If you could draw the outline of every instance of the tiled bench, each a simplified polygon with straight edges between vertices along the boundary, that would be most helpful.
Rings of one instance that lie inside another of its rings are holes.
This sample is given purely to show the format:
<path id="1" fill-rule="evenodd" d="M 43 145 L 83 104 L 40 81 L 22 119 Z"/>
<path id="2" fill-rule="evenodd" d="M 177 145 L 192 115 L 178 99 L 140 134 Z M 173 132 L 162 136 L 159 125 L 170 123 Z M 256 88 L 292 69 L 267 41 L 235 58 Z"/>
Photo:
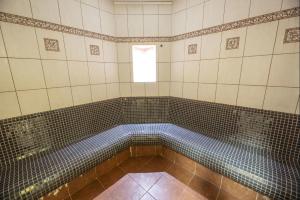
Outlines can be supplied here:
<path id="1" fill-rule="evenodd" d="M 129 124 L 127 125 L 120 125 L 98 134 L 80 141 L 48 154 L 44 153 L 24 159 L 2 168 L 0 172 L 1 188 L 1 199 L 36 199 L 61 186 L 69 182 L 74 178 L 87 171 L 131 146 L 140 145 L 162 145 L 172 150 L 176 151 L 218 173 L 223 175 L 273 199 L 299 199 L 298 185 L 299 181 L 299 164 L 291 161 L 280 161 L 273 160 L 271 155 L 261 155 L 240 147 L 232 145 L 186 129 L 170 124 Z"/>

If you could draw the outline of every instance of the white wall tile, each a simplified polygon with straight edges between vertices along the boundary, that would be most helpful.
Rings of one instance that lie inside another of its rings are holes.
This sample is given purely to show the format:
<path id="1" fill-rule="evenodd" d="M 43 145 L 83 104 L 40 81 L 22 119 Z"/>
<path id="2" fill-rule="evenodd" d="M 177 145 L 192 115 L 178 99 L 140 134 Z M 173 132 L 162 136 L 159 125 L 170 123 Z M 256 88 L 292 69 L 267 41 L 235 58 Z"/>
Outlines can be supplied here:
<path id="1" fill-rule="evenodd" d="M 204 5 L 204 13 L 203 24 L 203 28 L 211 27 L 217 25 L 221 24 L 223 23 L 224 7 L 225 0 L 209 0 L 211 1 L 206 1 Z"/>
<path id="2" fill-rule="evenodd" d="M 81 0 L 81 2 L 92 6 L 98 8 L 99 8 L 99 4 L 98 0 Z"/>
<path id="3" fill-rule="evenodd" d="M 91 38 L 85 37 L 85 42 L 86 50 L 87 60 L 90 61 L 99 62 L 103 62 L 104 60 L 104 53 L 102 48 L 103 44 L 102 46 L 102 40 Z M 99 53 L 101 54 L 97 55 L 93 55 L 91 54 L 90 45 L 95 45 L 99 47 Z"/>
<path id="4" fill-rule="evenodd" d="M 144 23 L 143 21 L 144 25 L 144 36 L 147 37 L 153 37 L 158 36 L 158 15 L 144 15 Z"/>
<path id="5" fill-rule="evenodd" d="M 247 28 L 239 28 L 241 29 L 236 29 L 222 32 L 222 38 L 221 49 L 221 53 L 220 57 L 222 58 L 231 57 L 239 57 L 243 56 L 245 43 L 246 31 Z M 234 37 L 239 37 L 239 45 L 237 49 L 226 49 L 226 45 L 227 39 L 232 38 L 236 38 Z"/>
<path id="6" fill-rule="evenodd" d="M 176 81 L 181 82 L 183 81 L 183 77 L 184 69 L 183 71 L 184 63 L 182 62 L 177 62 L 175 63 L 171 63 L 171 81 Z"/>
<path id="7" fill-rule="evenodd" d="M 42 89 L 40 90 L 36 90 L 18 91 L 17 93 L 19 102 L 21 109 L 22 114 L 24 115 L 29 114 L 46 111 L 50 110 L 50 108 L 47 94 L 46 89 Z"/>
<path id="8" fill-rule="evenodd" d="M 219 60 L 217 59 L 213 60 L 201 60 L 200 63 L 199 81 L 201 83 L 215 83 L 217 82 L 218 70 Z"/>
<path id="9" fill-rule="evenodd" d="M 106 11 L 113 13 L 114 7 L 114 5 L 112 1 L 110 0 L 99 0 L 99 4 L 100 8 Z"/>
<path id="10" fill-rule="evenodd" d="M 100 18 L 99 11 L 98 9 L 88 5 L 82 4 L 81 5 L 83 25 L 84 29 L 87 30 L 99 33 L 101 31 L 100 22 Z"/>
<path id="11" fill-rule="evenodd" d="M 284 54 L 280 55 L 274 55 L 272 62 L 271 68 L 270 72 L 268 85 L 271 86 L 278 86 L 295 87 L 299 87 L 300 80 L 299 79 L 299 72 L 300 74 L 299 67 L 299 54 Z"/>
<path id="12" fill-rule="evenodd" d="M 145 86 L 146 96 L 158 96 L 158 89 L 159 91 L 158 87 L 158 83 L 145 83 Z"/>
<path id="13" fill-rule="evenodd" d="M 70 86 L 70 85 L 67 62 L 66 61 L 50 60 L 42 60 L 43 70 L 44 70 L 45 80 L 47 87 L 48 88 L 55 87 L 59 87 Z"/>
<path id="14" fill-rule="evenodd" d="M 6 23 L 1 22 L 1 28 L 3 33 L 3 37 L 5 42 L 7 53 L 9 57 L 28 58 L 39 58 L 38 44 L 37 43 L 35 32 L 34 28 L 25 26 L 21 26 L 16 24 Z"/>
<path id="15" fill-rule="evenodd" d="M 278 23 L 277 21 L 274 22 L 266 23 L 248 27 L 245 48 L 245 54 L 246 56 L 253 55 L 261 55 L 270 54 L 272 53 L 275 40 L 276 32 L 277 27 Z"/>
<path id="16" fill-rule="evenodd" d="M 71 86 L 84 85 L 88 85 L 89 83 L 89 76 L 88 67 L 86 62 L 70 61 L 68 61 L 68 63 L 70 79 Z"/>
<path id="17" fill-rule="evenodd" d="M 20 111 L 17 97 L 15 92 L 2 92 L 4 93 L 0 93 L 0 119 L 4 119 L 18 116 L 21 114 Z"/>
<path id="18" fill-rule="evenodd" d="M 157 45 L 158 58 L 158 62 L 170 62 L 171 58 L 171 45 L 173 44 L 169 43 L 159 43 L 159 45 Z"/>
<path id="19" fill-rule="evenodd" d="M 242 58 L 229 58 L 225 59 L 220 59 L 219 65 L 218 78 L 218 83 L 233 84 L 239 84 L 241 69 L 242 62 Z"/>
<path id="20" fill-rule="evenodd" d="M 131 70 L 131 64 L 129 63 L 119 63 L 119 78 L 120 82 L 130 82 L 132 81 Z"/>
<path id="21" fill-rule="evenodd" d="M 38 19 L 55 23 L 60 24 L 60 17 L 59 13 L 58 2 L 57 1 L 49 0 L 30 0 L 32 9 L 33 17 L 34 18 Z"/>
<path id="22" fill-rule="evenodd" d="M 159 96 L 169 96 L 170 94 L 170 83 L 168 82 L 160 82 L 158 83 L 159 87 Z"/>
<path id="23" fill-rule="evenodd" d="M 172 7 L 173 5 L 172 12 L 174 13 L 184 9 L 186 9 L 187 5 L 187 0 L 174 0 L 173 3 Z"/>
<path id="24" fill-rule="evenodd" d="M 197 100 L 198 94 L 197 96 L 198 88 L 198 83 L 183 83 L 183 98 L 192 99 L 193 99 Z"/>
<path id="25" fill-rule="evenodd" d="M 283 0 L 282 6 L 282 10 L 291 8 L 298 7 L 300 6 L 300 4 L 299 0 Z"/>
<path id="26" fill-rule="evenodd" d="M 182 91 L 183 83 L 181 82 L 171 82 L 170 87 L 170 96 L 177 97 L 182 97 Z"/>
<path id="27" fill-rule="evenodd" d="M 106 95 L 106 85 L 104 84 L 98 84 L 96 85 L 91 85 L 92 99 L 93 102 L 104 100 L 107 98 Z"/>
<path id="28" fill-rule="evenodd" d="M 238 85 L 217 85 L 216 100 L 217 103 L 227 104 L 232 105 L 236 105 L 236 101 L 238 89 Z"/>
<path id="29" fill-rule="evenodd" d="M 103 12 L 102 10 L 101 15 L 101 23 L 102 33 L 107 35 L 111 35 L 114 36 L 115 34 L 115 19 L 113 14 L 107 12 Z"/>
<path id="30" fill-rule="evenodd" d="M 146 14 L 158 14 L 159 13 L 158 10 L 158 5 L 143 5 L 143 13 Z"/>
<path id="31" fill-rule="evenodd" d="M 174 61 L 184 61 L 185 44 L 185 41 L 184 40 L 180 40 L 178 41 L 172 42 L 171 51 L 171 60 Z"/>
<path id="32" fill-rule="evenodd" d="M 253 57 L 244 57 L 243 59 L 243 63 L 240 83 L 242 84 L 253 85 L 266 85 L 267 83 L 269 71 L 271 60 L 271 56 L 257 56 Z"/>
<path id="33" fill-rule="evenodd" d="M 173 13 L 172 20 L 172 25 L 173 35 L 177 35 L 182 34 L 186 32 L 186 14 L 185 10 L 183 11 L 178 12 L 174 14 Z"/>
<path id="34" fill-rule="evenodd" d="M 297 102 L 299 97 L 299 88 L 294 88 L 276 87 L 268 87 L 266 93 L 266 95 L 263 109 L 277 111 L 281 112 L 294 113 L 296 109 Z"/>
<path id="35" fill-rule="evenodd" d="M 89 71 L 90 83 L 93 84 L 102 84 L 106 82 L 105 77 L 105 67 L 104 63 L 92 62 L 88 62 Z"/>
<path id="36" fill-rule="evenodd" d="M 141 5 L 127 5 L 127 11 L 129 15 L 139 14 L 143 14 L 143 6 Z"/>
<path id="37" fill-rule="evenodd" d="M 171 14 L 172 12 L 172 5 L 159 5 L 159 14 Z"/>
<path id="38" fill-rule="evenodd" d="M 72 26 L 78 28 L 83 28 L 82 16 L 81 11 L 81 7 L 80 2 L 79 2 L 72 0 L 58 0 L 59 4 L 61 20 L 62 24 L 65 25 Z"/>
<path id="39" fill-rule="evenodd" d="M 104 61 L 107 62 L 115 62 L 117 61 L 117 57 L 116 44 L 112 42 L 104 41 L 103 42 L 103 47 Z"/>
<path id="40" fill-rule="evenodd" d="M 120 96 L 119 93 L 119 83 L 113 83 L 105 85 L 107 86 L 107 98 L 118 98 Z"/>
<path id="41" fill-rule="evenodd" d="M 115 15 L 115 25 L 116 35 L 122 37 L 128 37 L 128 32 L 127 15 Z"/>
<path id="42" fill-rule="evenodd" d="M 184 82 L 198 82 L 199 68 L 199 61 L 189 61 L 184 63 Z"/>
<path id="43" fill-rule="evenodd" d="M 14 82 L 15 84 L 16 90 L 20 90 L 37 89 L 45 88 L 45 84 L 44 79 L 42 66 L 40 60 L 28 59 L 9 59 L 10 64 Z"/>
<path id="44" fill-rule="evenodd" d="M 161 81 L 170 81 L 171 72 L 170 63 L 158 63 L 158 80 Z"/>
<path id="45" fill-rule="evenodd" d="M 114 63 L 105 63 L 105 67 L 106 79 L 106 83 L 114 83 L 119 82 L 118 73 L 118 65 Z"/>
<path id="46" fill-rule="evenodd" d="M 187 6 L 190 7 L 200 4 L 204 3 L 206 1 L 204 0 L 187 0 Z"/>
<path id="47" fill-rule="evenodd" d="M 130 62 L 131 58 L 131 45 L 128 44 L 130 43 L 118 43 L 116 44 L 117 46 L 117 61 L 120 62 Z"/>
<path id="48" fill-rule="evenodd" d="M 221 34 L 222 33 L 216 33 L 214 34 L 206 35 L 202 36 L 202 40 L 201 55 L 201 59 L 211 59 L 218 58 L 220 53 Z"/>
<path id="49" fill-rule="evenodd" d="M 29 0 L 1 0 L 0 12 L 3 12 L 10 13 L 27 17 L 32 17 L 30 4 Z"/>
<path id="50" fill-rule="evenodd" d="M 172 24 L 172 19 L 170 15 L 161 15 L 157 16 L 159 17 L 159 29 L 158 27 L 159 36 L 168 36 L 172 35 L 172 29 L 171 22 Z"/>
<path id="51" fill-rule="evenodd" d="M 9 64 L 7 58 L 0 58 L 0 92 L 9 91 L 13 91 L 15 90 L 13 80 L 12 78 L 10 69 Z"/>
<path id="52" fill-rule="evenodd" d="M 246 107 L 262 109 L 263 103 L 266 87 L 264 86 L 240 86 L 239 88 L 239 92 L 237 101 L 237 105 Z"/>
<path id="53" fill-rule="evenodd" d="M 55 109 L 63 108 L 73 106 L 73 103 L 71 89 L 70 87 L 64 87 L 62 88 L 54 88 L 48 89 L 48 94 L 49 98 L 50 106 L 52 110 Z"/>
<path id="54" fill-rule="evenodd" d="M 238 0 L 226 0 L 225 10 L 224 19 L 224 23 L 232 22 L 235 21 L 247 18 L 249 15 L 249 11 L 250 1 L 252 0 L 242 0 L 244 1 Z"/>
<path id="55" fill-rule="evenodd" d="M 130 97 L 131 95 L 131 83 L 120 83 L 120 96 L 123 97 Z"/>
<path id="56" fill-rule="evenodd" d="M 185 54 L 185 60 L 200 60 L 201 46 L 201 37 L 193 37 L 195 38 L 190 38 L 185 40 L 185 50 L 184 48 Z M 191 54 L 190 55 L 188 51 L 189 45 L 192 45 L 195 44 L 197 45 L 197 48 L 196 53 Z"/>
<path id="57" fill-rule="evenodd" d="M 114 13 L 115 15 L 119 15 L 122 14 L 123 15 L 127 15 L 127 6 L 125 5 L 114 5 Z"/>
<path id="58" fill-rule="evenodd" d="M 72 87 L 72 93 L 73 97 L 74 105 L 79 105 L 89 103 L 91 102 L 91 91 L 90 86 L 75 86 L 77 87 Z"/>
<path id="59" fill-rule="evenodd" d="M 145 96 L 145 84 L 143 83 L 133 83 L 131 84 L 132 96 Z"/>
<path id="60" fill-rule="evenodd" d="M 292 53 L 299 52 L 300 47 L 300 43 L 299 42 L 289 43 L 285 43 L 283 42 L 284 40 L 286 29 L 291 28 L 299 27 L 299 23 L 300 23 L 299 17 L 293 17 L 295 18 L 291 18 L 282 20 L 279 21 L 278 30 L 275 47 L 274 52 L 275 53 L 277 54 L 282 53 Z"/>
<path id="61" fill-rule="evenodd" d="M 279 11 L 281 7 L 282 0 L 251 0 L 250 16 L 252 17 L 253 16 L 262 15 L 267 13 L 276 12 L 274 11 Z"/>
<path id="62" fill-rule="evenodd" d="M 2 31 L 0 31 L 0 57 L 6 57 L 7 56 L 4 43 L 3 36 L 2 35 Z M 0 26 L 1 28 L 1 24 L 0 22 Z"/>
<path id="63" fill-rule="evenodd" d="M 63 34 L 59 32 L 46 30 L 42 29 L 36 29 L 37 38 L 39 47 L 40 54 L 42 59 L 66 59 L 66 56 L 64 43 Z M 44 40 L 45 38 L 58 40 L 59 50 L 60 51 L 47 51 L 45 47 L 45 43 Z"/>
<path id="64" fill-rule="evenodd" d="M 187 30 L 185 31 L 189 32 L 201 29 L 203 24 L 203 14 L 204 4 L 200 4 L 200 5 L 195 6 L 188 9 L 187 12 Z"/>
<path id="65" fill-rule="evenodd" d="M 79 36 L 75 35 L 67 34 L 63 33 L 65 43 L 67 59 L 70 60 L 77 60 L 86 61 L 87 57 L 86 56 L 86 51 L 84 37 Z"/>
<path id="66" fill-rule="evenodd" d="M 198 87 L 198 100 L 211 102 L 215 102 L 216 85 L 217 84 L 199 84 Z"/>

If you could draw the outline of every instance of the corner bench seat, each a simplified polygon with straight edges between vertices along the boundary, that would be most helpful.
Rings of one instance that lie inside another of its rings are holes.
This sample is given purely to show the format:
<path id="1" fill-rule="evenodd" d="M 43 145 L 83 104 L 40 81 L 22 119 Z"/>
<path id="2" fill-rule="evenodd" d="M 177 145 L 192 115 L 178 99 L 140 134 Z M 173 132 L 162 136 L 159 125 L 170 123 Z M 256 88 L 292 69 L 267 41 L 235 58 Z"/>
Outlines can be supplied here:
<path id="1" fill-rule="evenodd" d="M 120 125 L 80 141 L 48 154 L 44 153 L 21 160 L 5 167 L 0 170 L 0 177 L 2 190 L 0 199 L 36 199 L 70 181 L 70 177 L 74 178 L 132 145 L 159 144 L 163 145 L 186 156 L 211 169 L 234 180 L 274 199 L 299 199 L 299 193 L 298 189 L 299 179 L 299 163 L 291 161 L 285 162 L 279 162 L 270 155 L 266 154 L 262 155 L 252 151 L 208 137 L 203 134 L 194 132 L 172 124 L 129 124 L 125 125 Z"/>

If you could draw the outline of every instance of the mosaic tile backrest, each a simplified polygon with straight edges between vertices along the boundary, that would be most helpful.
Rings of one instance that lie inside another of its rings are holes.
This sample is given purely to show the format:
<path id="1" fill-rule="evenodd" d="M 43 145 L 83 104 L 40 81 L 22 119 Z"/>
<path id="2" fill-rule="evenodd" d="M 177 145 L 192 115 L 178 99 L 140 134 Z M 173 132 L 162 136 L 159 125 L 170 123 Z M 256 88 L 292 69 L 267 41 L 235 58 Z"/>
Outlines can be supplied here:
<path id="1" fill-rule="evenodd" d="M 255 152 L 267 153 L 271 153 L 278 159 L 284 159 L 289 156 L 295 159 L 299 159 L 299 142 L 300 128 L 298 115 L 288 114 L 212 103 L 169 97 L 132 97 L 130 98 L 120 98 L 68 108 L 8 119 L 0 121 L 0 165 L 8 164 L 17 160 L 35 156 L 52 151 L 59 148 L 110 128 L 119 124 L 138 123 L 164 123 L 169 122 L 210 136 L 226 142 L 241 146 Z"/>

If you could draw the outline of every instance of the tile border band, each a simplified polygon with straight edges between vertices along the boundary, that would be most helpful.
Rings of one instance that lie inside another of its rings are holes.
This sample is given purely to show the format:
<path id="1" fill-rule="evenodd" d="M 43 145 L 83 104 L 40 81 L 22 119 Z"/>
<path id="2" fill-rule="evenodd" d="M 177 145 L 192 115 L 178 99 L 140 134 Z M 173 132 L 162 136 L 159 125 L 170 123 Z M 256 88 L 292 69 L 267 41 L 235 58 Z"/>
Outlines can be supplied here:
<path id="1" fill-rule="evenodd" d="M 117 37 L 98 33 L 82 29 L 54 23 L 40 20 L 36 19 L 8 13 L 0 12 L 0 21 L 5 22 L 27 26 L 39 28 L 54 31 L 87 37 L 97 39 L 119 43 L 144 42 L 169 42 L 187 39 L 210 34 L 241 28 L 270 22 L 300 16 L 300 7 L 293 8 L 261 15 L 240 20 L 211 27 L 206 28 L 182 34 L 173 36 L 159 37 Z"/>

